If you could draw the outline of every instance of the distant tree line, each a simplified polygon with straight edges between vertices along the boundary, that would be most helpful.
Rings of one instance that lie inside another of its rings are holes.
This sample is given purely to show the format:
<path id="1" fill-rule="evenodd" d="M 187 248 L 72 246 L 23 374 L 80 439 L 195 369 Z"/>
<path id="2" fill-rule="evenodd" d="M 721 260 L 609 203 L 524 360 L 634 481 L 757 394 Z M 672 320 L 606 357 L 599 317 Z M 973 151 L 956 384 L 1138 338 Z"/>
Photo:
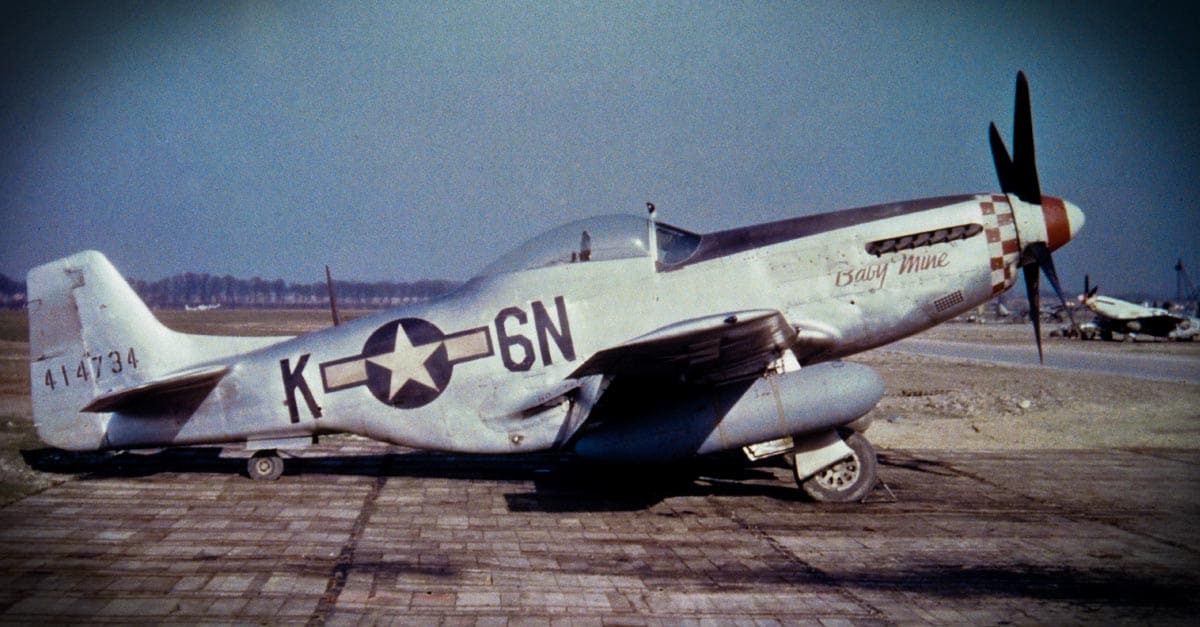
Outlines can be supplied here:
<path id="1" fill-rule="evenodd" d="M 164 309 L 219 305 L 224 308 L 329 308 L 328 288 L 325 282 L 303 283 L 287 283 L 281 279 L 267 280 L 257 277 L 248 279 L 189 272 L 154 281 L 130 280 L 132 287 L 150 307 Z M 457 286 L 457 282 L 442 280 L 421 280 L 413 282 L 360 282 L 334 280 L 334 289 L 339 308 L 354 309 L 379 309 L 414 302 L 421 302 L 447 292 Z M 0 274 L 0 308 L 22 308 L 26 301 L 26 283 Z"/>
<path id="2" fill-rule="evenodd" d="M 10 278 L 6 275 L 0 273 L 0 308 L 19 308 L 24 307 L 26 296 L 26 285 L 24 281 L 18 281 Z"/>

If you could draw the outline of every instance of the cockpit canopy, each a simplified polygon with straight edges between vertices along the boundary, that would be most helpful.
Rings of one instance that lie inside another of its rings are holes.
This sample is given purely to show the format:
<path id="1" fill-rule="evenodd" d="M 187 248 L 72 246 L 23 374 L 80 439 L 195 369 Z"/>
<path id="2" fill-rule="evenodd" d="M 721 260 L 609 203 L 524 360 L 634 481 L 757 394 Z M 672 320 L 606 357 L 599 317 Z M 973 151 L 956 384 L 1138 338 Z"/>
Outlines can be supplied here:
<path id="1" fill-rule="evenodd" d="M 556 228 L 530 239 L 484 268 L 478 275 L 489 276 L 564 264 L 602 261 L 649 256 L 648 238 L 649 232 L 649 219 L 626 215 L 609 215 L 578 220 Z M 689 257 L 699 244 L 701 236 L 663 223 L 656 223 L 656 236 L 658 251 L 658 261 L 665 266 L 676 265 Z"/>

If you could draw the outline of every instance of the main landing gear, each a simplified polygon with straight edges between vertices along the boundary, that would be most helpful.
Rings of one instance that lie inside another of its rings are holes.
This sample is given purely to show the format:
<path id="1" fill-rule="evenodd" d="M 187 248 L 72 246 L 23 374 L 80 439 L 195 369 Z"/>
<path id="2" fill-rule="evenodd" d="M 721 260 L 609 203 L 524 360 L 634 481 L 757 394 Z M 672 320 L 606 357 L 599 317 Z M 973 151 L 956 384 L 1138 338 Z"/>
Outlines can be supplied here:
<path id="1" fill-rule="evenodd" d="M 863 501 L 878 482 L 876 452 L 861 431 L 852 427 L 800 436 L 791 436 L 744 447 L 743 451 L 752 462 L 779 455 L 792 470 L 793 476 L 799 488 L 815 501 L 840 503 Z M 870 423 L 860 423 L 863 430 Z"/>
<path id="2" fill-rule="evenodd" d="M 851 502 L 862 501 L 878 482 L 876 452 L 861 432 L 847 429 L 817 434 L 801 438 L 786 438 L 777 442 L 785 443 L 792 449 L 782 456 L 787 465 L 791 468 L 798 487 L 814 500 L 820 502 Z"/>
<path id="3" fill-rule="evenodd" d="M 813 499 L 820 502 L 850 502 L 861 501 L 875 485 L 877 480 L 877 458 L 873 447 L 861 433 L 855 432 L 843 440 L 850 449 L 851 454 L 807 477 L 802 476 L 801 464 L 793 464 L 795 478 L 801 489 Z"/>
<path id="4" fill-rule="evenodd" d="M 247 472 L 249 477 L 254 480 L 274 481 L 282 475 L 284 468 L 284 462 L 275 449 L 257 450 L 247 462 Z"/>

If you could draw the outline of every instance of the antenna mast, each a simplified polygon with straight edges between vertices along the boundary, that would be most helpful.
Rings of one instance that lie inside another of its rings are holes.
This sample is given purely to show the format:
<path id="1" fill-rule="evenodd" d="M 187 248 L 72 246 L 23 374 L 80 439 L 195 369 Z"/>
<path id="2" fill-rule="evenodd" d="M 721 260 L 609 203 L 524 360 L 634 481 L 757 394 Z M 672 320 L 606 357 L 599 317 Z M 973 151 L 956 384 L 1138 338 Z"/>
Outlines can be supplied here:
<path id="1" fill-rule="evenodd" d="M 331 276 L 330 268 L 327 264 L 325 268 L 327 279 L 327 285 L 331 310 L 333 325 L 337 327 L 340 323 L 337 307 L 333 282 Z"/>

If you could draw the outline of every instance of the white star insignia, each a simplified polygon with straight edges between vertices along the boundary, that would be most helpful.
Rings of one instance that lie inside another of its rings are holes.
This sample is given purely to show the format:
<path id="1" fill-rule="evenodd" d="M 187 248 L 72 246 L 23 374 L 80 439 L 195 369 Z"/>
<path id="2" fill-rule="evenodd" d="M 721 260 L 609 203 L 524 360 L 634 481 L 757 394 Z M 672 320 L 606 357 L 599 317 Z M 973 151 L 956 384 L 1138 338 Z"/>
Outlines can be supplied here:
<path id="1" fill-rule="evenodd" d="M 392 352 L 370 357 L 367 361 L 387 369 L 391 372 L 391 378 L 388 395 L 389 400 L 409 381 L 414 381 L 435 390 L 438 388 L 425 364 L 426 360 L 443 344 L 439 341 L 414 347 L 401 325 L 396 327 L 395 344 Z"/>

